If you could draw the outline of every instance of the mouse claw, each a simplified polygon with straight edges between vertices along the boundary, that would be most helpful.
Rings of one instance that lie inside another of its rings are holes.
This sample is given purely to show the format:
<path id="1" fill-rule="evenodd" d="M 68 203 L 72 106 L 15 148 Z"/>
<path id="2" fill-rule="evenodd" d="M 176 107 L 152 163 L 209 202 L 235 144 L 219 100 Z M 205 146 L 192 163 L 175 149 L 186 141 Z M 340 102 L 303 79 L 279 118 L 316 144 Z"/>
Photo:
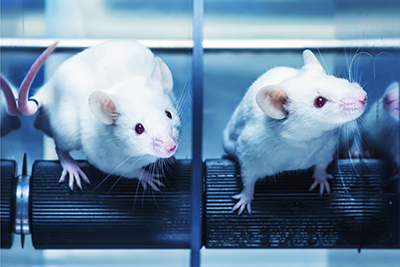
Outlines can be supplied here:
<path id="1" fill-rule="evenodd" d="M 65 180 L 67 173 L 68 172 L 64 169 L 63 168 L 59 181 L 59 183 L 63 183 Z"/>
<path id="2" fill-rule="evenodd" d="M 313 190 L 318 184 L 317 180 L 316 182 L 315 180 L 314 183 L 310 186 L 309 191 Z"/>
<path id="3" fill-rule="evenodd" d="M 325 188 L 324 183 L 323 183 L 321 184 L 320 185 L 320 191 L 319 189 L 320 196 L 322 196 L 324 191 L 324 186 Z M 327 187 L 327 191 L 330 191 L 328 189 Z"/>

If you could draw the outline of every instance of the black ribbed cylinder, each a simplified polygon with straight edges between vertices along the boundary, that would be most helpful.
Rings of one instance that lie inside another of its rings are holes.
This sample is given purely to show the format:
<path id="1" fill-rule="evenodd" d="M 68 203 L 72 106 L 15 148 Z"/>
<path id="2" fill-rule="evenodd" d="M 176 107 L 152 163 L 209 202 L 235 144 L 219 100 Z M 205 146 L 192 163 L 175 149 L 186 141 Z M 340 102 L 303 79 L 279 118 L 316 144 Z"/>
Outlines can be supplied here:
<path id="1" fill-rule="evenodd" d="M 340 160 L 331 164 L 330 172 L 335 178 L 330 182 L 331 188 L 331 193 L 320 196 L 318 187 L 310 192 L 309 188 L 313 182 L 311 170 L 278 175 L 274 178 L 266 178 L 256 183 L 251 216 L 246 211 L 238 217 L 237 211 L 230 212 L 237 201 L 231 197 L 241 192 L 242 186 L 239 166 L 230 160 L 206 160 L 205 165 L 205 228 L 206 235 L 205 246 L 209 248 L 356 248 L 399 248 L 399 196 L 397 191 L 396 180 L 386 179 L 385 168 L 382 161 L 372 159 L 362 160 Z"/>
<path id="2" fill-rule="evenodd" d="M 11 248 L 13 239 L 13 234 L 15 222 L 15 189 L 16 177 L 15 179 L 16 171 L 16 162 L 13 160 L 3 160 L 2 158 L 1 163 L 1 209 L 1 248 Z"/>
<path id="3" fill-rule="evenodd" d="M 164 169 L 165 178 L 160 178 L 166 187 L 161 187 L 161 192 L 157 192 L 148 187 L 145 192 L 137 179 L 128 179 L 110 175 L 102 184 L 101 182 L 108 176 L 93 167 L 85 168 L 84 171 L 90 179 L 90 185 L 84 184 L 82 190 L 75 188 L 71 192 L 66 181 L 62 184 L 57 183 L 61 173 L 61 168 L 58 162 L 52 161 L 36 161 L 32 170 L 30 199 L 31 211 L 31 230 L 33 245 L 36 249 L 94 248 L 190 248 L 190 160 L 178 160 L 175 164 Z"/>

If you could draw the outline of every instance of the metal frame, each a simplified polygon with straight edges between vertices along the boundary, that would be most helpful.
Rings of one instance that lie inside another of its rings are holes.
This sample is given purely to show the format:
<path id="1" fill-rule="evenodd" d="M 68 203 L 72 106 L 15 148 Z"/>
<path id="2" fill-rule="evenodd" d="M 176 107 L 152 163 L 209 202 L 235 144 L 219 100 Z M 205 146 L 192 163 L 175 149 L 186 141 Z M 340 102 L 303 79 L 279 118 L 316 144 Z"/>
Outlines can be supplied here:
<path id="1" fill-rule="evenodd" d="M 191 247 L 190 266 L 200 266 L 200 251 L 202 244 L 202 221 L 200 216 L 201 206 L 202 183 L 203 177 L 202 150 L 202 131 L 203 97 L 203 30 L 204 8 L 204 0 L 193 0 L 193 39 L 194 43 L 192 55 L 192 73 L 193 107 L 193 116 L 192 137 L 192 156 L 191 203 Z"/>
<path id="2" fill-rule="evenodd" d="M 201 25 L 200 29 L 194 29 L 193 36 L 193 40 L 168 40 L 146 39 L 136 40 L 153 50 L 184 51 L 189 51 L 200 44 L 202 44 L 202 48 L 204 52 L 217 51 L 258 50 L 281 50 L 294 49 L 317 48 L 321 50 L 343 48 L 365 49 L 380 48 L 400 48 L 400 38 L 384 39 L 348 39 L 344 40 L 334 39 L 311 39 L 307 40 L 297 39 L 259 39 L 255 40 L 243 39 L 238 40 L 224 39 L 209 39 L 203 40 L 202 32 L 200 37 L 198 32 L 202 30 L 203 17 L 199 23 L 200 18 L 194 18 L 193 23 L 195 28 L 195 23 Z M 45 49 L 54 42 L 54 39 L 38 38 L 33 39 L 11 38 L 0 38 L 0 46 L 1 50 L 22 48 L 25 50 Z M 99 44 L 107 39 L 61 39 L 56 49 L 67 50 L 81 50 Z"/>

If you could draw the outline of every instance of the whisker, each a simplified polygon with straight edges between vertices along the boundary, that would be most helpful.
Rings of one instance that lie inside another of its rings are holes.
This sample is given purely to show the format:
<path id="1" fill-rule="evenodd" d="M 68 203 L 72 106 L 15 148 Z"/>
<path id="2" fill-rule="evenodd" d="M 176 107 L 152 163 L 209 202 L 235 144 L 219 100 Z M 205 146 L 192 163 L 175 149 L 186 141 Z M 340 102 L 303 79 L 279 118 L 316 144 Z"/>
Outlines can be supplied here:
<path id="1" fill-rule="evenodd" d="M 152 187 L 152 196 L 155 204 L 160 211 L 160 208 L 157 202 L 155 195 L 155 191 Z M 155 170 L 155 165 L 157 163 L 154 163 L 154 164 L 151 168 L 151 173 L 152 177 L 154 177 L 156 173 Z M 161 190 L 160 191 L 161 193 Z"/>
<path id="2" fill-rule="evenodd" d="M 134 157 L 135 156 L 130 156 L 128 157 L 124 160 L 111 172 L 92 190 L 95 190 L 101 185 L 119 168 L 126 162 L 130 159 Z M 132 166 L 139 160 L 143 157 L 141 156 L 142 157 L 138 157 L 138 159 L 132 164 L 130 165 Z M 147 147 L 145 147 L 140 150 L 139 151 L 139 152 L 145 149 Z M 128 171 L 126 171 L 120 176 L 122 176 Z"/>
<path id="3" fill-rule="evenodd" d="M 137 197 L 140 185 L 141 181 L 140 183 L 140 178 L 137 183 L 135 194 L 133 206 L 134 210 L 135 209 Z"/>
<path id="4" fill-rule="evenodd" d="M 366 55 L 371 58 L 372 62 L 371 60 L 374 76 L 374 78 L 376 78 L 375 61 L 374 57 L 369 53 L 367 52 L 357 52 L 360 50 L 358 49 L 355 54 L 350 63 L 349 72 L 349 78 L 350 80 L 354 80 L 355 79 L 351 78 L 351 72 L 353 69 L 353 64 L 355 64 L 355 59 L 362 55 Z M 357 69 L 358 71 L 360 62 L 358 60 L 357 63 L 358 64 L 356 69 Z M 359 75 L 354 75 L 354 76 L 359 78 Z M 359 80 L 361 80 L 360 78 Z"/>
<path id="5" fill-rule="evenodd" d="M 330 75 L 330 72 L 326 63 L 323 56 L 322 55 L 322 54 L 319 48 L 317 48 L 317 50 L 320 56 L 325 68 L 328 75 Z"/>
<path id="6" fill-rule="evenodd" d="M 116 181 L 115 183 L 114 181 L 114 183 L 107 193 L 107 196 L 115 186 L 123 177 L 121 175 Z"/>

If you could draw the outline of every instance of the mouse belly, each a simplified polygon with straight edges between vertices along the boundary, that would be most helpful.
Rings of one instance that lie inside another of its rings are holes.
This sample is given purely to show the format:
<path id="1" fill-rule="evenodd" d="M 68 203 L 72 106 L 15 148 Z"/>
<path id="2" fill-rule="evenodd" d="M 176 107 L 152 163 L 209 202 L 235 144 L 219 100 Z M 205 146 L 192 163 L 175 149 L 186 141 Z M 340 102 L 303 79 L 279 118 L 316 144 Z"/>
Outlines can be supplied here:
<path id="1" fill-rule="evenodd" d="M 247 151 L 239 156 L 242 168 L 251 169 L 255 172 L 262 173 L 262 177 L 256 177 L 259 179 L 270 175 L 274 175 L 281 172 L 286 171 L 301 170 L 309 168 L 316 164 L 317 158 L 317 154 L 324 149 L 315 147 L 314 149 L 301 146 L 302 147 L 293 147 L 285 149 L 257 151 Z"/>
<path id="2" fill-rule="evenodd" d="M 315 157 L 315 153 L 310 152 L 308 153 L 303 153 L 306 151 L 295 151 L 297 152 L 291 151 L 294 153 L 282 155 L 277 155 L 277 160 L 280 160 L 279 168 L 277 168 L 283 171 L 287 171 L 300 170 L 307 169 L 313 166 L 316 162 Z M 293 156 L 296 155 L 298 156 Z"/>

